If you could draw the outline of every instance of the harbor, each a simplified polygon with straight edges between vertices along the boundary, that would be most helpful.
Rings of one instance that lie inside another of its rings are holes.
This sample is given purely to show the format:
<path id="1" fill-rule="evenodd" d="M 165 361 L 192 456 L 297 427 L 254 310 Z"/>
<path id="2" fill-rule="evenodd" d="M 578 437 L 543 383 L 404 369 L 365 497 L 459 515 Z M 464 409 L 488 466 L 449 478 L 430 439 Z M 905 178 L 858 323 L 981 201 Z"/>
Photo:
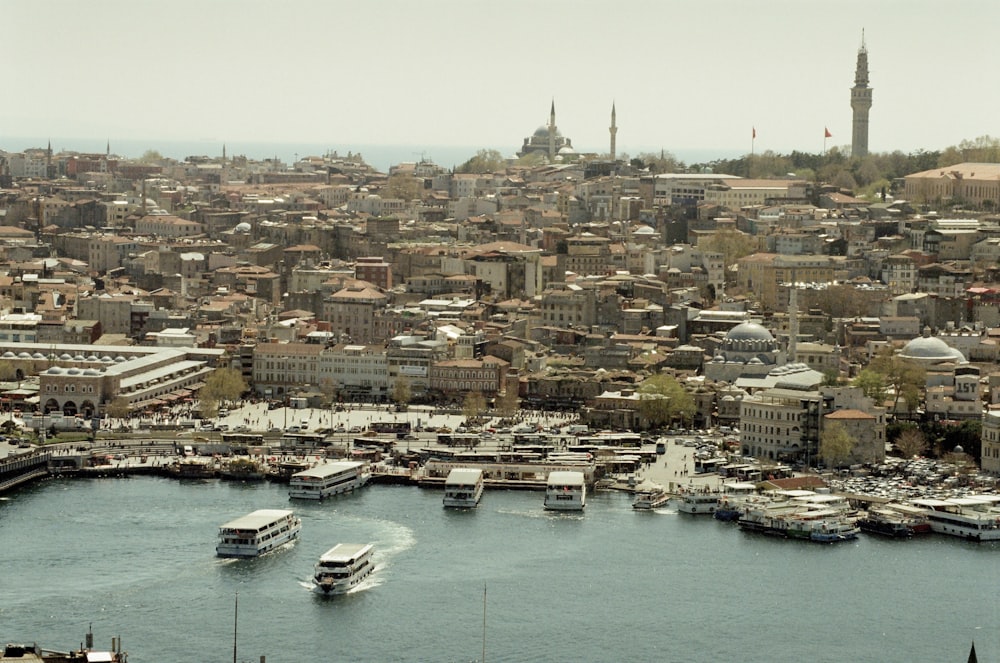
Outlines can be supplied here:
<path id="1" fill-rule="evenodd" d="M 131 663 L 192 659 L 231 660 L 233 594 L 240 593 L 240 660 L 299 660 L 414 661 L 479 659 L 482 639 L 482 591 L 489 586 L 488 660 L 527 661 L 576 660 L 802 660 L 956 660 L 974 638 L 981 660 L 998 660 L 996 597 L 984 579 L 995 566 L 996 543 L 973 544 L 947 536 L 926 536 L 903 540 L 870 536 L 831 546 L 761 536 L 705 516 L 684 514 L 671 507 L 637 512 L 628 492 L 601 490 L 588 494 L 586 512 L 546 512 L 541 491 L 487 489 L 476 509 L 444 509 L 442 491 L 409 486 L 372 486 L 324 501 L 289 501 L 286 485 L 274 482 L 184 481 L 158 476 L 137 476 L 127 479 L 50 479 L 6 495 L 0 503 L 0 531 L 11 554 L 5 561 L 5 600 L 0 609 L 6 640 L 70 649 L 92 621 L 95 632 L 123 634 Z M 297 541 L 254 560 L 225 560 L 215 555 L 218 526 L 257 509 L 293 508 L 303 524 Z M 338 542 L 373 542 L 375 570 L 358 591 L 326 598 L 311 590 L 315 561 Z M 569 609 L 550 609 L 556 598 Z M 932 604 L 935 620 L 925 619 Z"/>

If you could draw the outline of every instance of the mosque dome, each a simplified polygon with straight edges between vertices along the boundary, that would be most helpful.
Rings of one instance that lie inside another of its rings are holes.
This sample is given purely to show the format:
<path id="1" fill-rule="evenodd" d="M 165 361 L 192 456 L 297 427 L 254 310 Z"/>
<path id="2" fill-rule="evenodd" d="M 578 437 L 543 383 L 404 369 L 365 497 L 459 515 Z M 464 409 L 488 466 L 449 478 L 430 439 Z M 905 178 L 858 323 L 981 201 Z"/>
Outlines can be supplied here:
<path id="1" fill-rule="evenodd" d="M 747 340 L 756 340 L 769 342 L 773 342 L 774 338 L 768 330 L 759 324 L 750 322 L 746 322 L 735 326 L 726 335 L 726 341 Z"/>
<path id="2" fill-rule="evenodd" d="M 548 137 L 548 133 L 549 131 L 547 126 L 543 125 L 536 129 L 533 135 L 536 137 Z"/>
<path id="3" fill-rule="evenodd" d="M 949 346 L 939 338 L 928 336 L 922 336 L 912 340 L 905 345 L 899 356 L 905 359 L 909 359 L 924 364 L 929 364 L 947 362 L 965 362 L 966 358 L 961 352 Z"/>

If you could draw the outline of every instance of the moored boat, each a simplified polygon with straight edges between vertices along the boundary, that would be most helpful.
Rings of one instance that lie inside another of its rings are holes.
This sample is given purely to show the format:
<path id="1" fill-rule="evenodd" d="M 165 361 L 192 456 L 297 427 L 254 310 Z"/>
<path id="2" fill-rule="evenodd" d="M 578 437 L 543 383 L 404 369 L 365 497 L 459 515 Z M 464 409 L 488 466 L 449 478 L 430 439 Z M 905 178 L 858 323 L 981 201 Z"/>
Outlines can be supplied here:
<path id="1" fill-rule="evenodd" d="M 722 494 L 718 497 L 718 503 L 713 515 L 715 519 L 723 521 L 737 521 L 744 507 L 756 494 L 756 485 L 748 482 L 737 482 L 724 485 Z"/>
<path id="2" fill-rule="evenodd" d="M 219 529 L 219 541 L 216 548 L 217 555 L 221 557 L 250 558 L 259 556 L 298 538 L 301 528 L 301 521 L 291 510 L 275 509 L 262 509 L 221 525 Z"/>
<path id="3" fill-rule="evenodd" d="M 229 480 L 242 481 L 259 481 L 265 479 L 265 472 L 262 466 L 259 462 L 249 458 L 233 458 L 224 463 L 220 471 L 221 478 Z"/>
<path id="4" fill-rule="evenodd" d="M 976 495 L 959 498 L 941 499 L 913 499 L 911 504 L 924 509 L 932 531 L 938 533 L 965 538 L 972 541 L 1000 541 L 1000 495 Z"/>
<path id="5" fill-rule="evenodd" d="M 915 532 L 914 528 L 908 523 L 908 519 L 900 513 L 887 509 L 871 508 L 857 520 L 857 524 L 861 531 L 866 533 L 877 534 L 894 538 L 905 538 L 912 537 Z"/>
<path id="6" fill-rule="evenodd" d="M 358 586 L 375 569 L 372 559 L 374 548 L 372 544 L 360 544 L 342 543 L 335 546 L 322 555 L 316 564 L 312 580 L 314 587 L 325 594 L 343 594 Z"/>

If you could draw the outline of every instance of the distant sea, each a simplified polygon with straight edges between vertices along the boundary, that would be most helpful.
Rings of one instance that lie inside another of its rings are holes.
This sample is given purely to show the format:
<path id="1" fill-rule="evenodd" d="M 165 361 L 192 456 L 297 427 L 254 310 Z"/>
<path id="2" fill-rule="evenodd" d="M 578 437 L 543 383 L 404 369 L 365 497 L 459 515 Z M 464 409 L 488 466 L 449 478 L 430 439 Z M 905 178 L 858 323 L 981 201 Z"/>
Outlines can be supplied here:
<path id="1" fill-rule="evenodd" d="M 305 156 L 320 156 L 335 152 L 340 155 L 361 153 L 365 162 L 383 172 L 387 172 L 390 166 L 401 163 L 428 160 L 448 169 L 462 164 L 482 149 L 494 149 L 505 155 L 513 156 L 520 145 L 483 145 L 477 146 L 338 144 L 295 142 L 225 142 L 227 157 L 242 156 L 259 160 L 276 157 L 288 165 Z M 223 142 L 202 140 L 176 141 L 152 139 L 111 140 L 110 149 L 112 154 L 128 158 L 138 158 L 151 149 L 166 157 L 182 160 L 190 156 L 222 157 Z M 108 139 L 69 138 L 63 137 L 12 137 L 0 136 L 0 151 L 17 152 L 33 148 L 45 148 L 51 140 L 53 152 L 70 151 L 85 153 L 105 153 L 109 143 Z M 674 150 L 663 148 L 687 164 L 701 163 L 723 158 L 737 158 L 744 153 L 740 149 L 686 149 Z M 661 147 L 618 148 L 620 153 L 634 156 L 646 152 L 659 154 Z"/>

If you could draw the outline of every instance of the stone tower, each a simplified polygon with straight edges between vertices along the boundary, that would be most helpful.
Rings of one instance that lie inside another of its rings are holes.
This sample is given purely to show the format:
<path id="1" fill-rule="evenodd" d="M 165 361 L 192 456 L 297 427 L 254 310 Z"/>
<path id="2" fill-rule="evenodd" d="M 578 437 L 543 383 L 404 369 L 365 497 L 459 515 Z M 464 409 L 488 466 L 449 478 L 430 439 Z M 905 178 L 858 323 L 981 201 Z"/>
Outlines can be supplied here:
<path id="1" fill-rule="evenodd" d="M 615 103 L 613 103 L 611 114 L 611 126 L 609 127 L 610 137 L 610 161 L 615 163 L 616 157 L 616 136 L 617 132 Z"/>
<path id="2" fill-rule="evenodd" d="M 872 89 L 869 85 L 868 56 L 864 38 L 864 32 L 862 32 L 862 43 L 858 52 L 854 86 L 851 90 L 851 105 L 853 112 L 851 157 L 865 157 L 868 153 L 869 117 L 869 111 L 872 105 Z"/>

